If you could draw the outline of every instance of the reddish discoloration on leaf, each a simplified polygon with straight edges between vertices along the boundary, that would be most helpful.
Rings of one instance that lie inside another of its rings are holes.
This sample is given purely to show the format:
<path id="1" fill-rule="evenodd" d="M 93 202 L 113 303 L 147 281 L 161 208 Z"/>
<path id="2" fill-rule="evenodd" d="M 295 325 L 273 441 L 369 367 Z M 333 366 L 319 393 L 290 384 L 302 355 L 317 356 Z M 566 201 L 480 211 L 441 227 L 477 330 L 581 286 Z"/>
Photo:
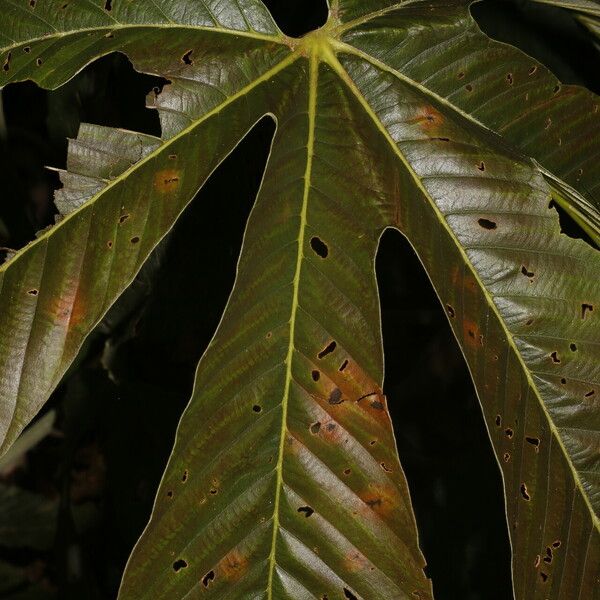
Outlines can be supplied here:
<path id="1" fill-rule="evenodd" d="M 343 566 L 345 570 L 352 573 L 362 571 L 369 568 L 369 562 L 365 556 L 359 552 L 354 550 L 344 556 Z"/>
<path id="2" fill-rule="evenodd" d="M 337 423 L 333 419 L 329 419 L 323 423 L 319 433 L 323 438 L 332 443 L 337 444 L 341 444 L 344 440 L 349 439 L 344 429 Z"/>
<path id="3" fill-rule="evenodd" d="M 357 399 L 365 393 L 364 390 L 379 390 L 379 386 L 360 366 L 356 361 L 350 360 L 345 366 L 339 377 L 339 385 L 344 395 L 351 399 Z"/>
<path id="4" fill-rule="evenodd" d="M 319 420 L 313 422 L 308 425 L 308 429 L 313 436 L 317 436 L 329 443 L 340 444 L 348 439 L 348 435 L 344 428 L 336 419 L 331 417 L 326 413 L 322 413 Z M 296 440 L 294 436 L 300 437 L 302 435 L 293 431 L 292 434 L 288 439 L 286 448 L 291 454 L 296 455 L 303 452 L 302 445 Z M 336 406 L 332 406 L 330 412 L 334 412 Z"/>
<path id="5" fill-rule="evenodd" d="M 357 401 L 356 406 L 367 415 L 369 420 L 375 423 L 384 430 L 389 430 L 391 425 L 389 415 L 387 409 L 387 400 L 385 395 L 379 390 L 374 391 L 365 395 Z"/>
<path id="6" fill-rule="evenodd" d="M 384 412 L 387 411 L 387 399 L 385 395 L 379 391 L 377 393 L 373 393 L 364 398 L 363 400 L 366 401 L 366 405 L 371 409 L 379 412 L 382 411 Z"/>
<path id="7" fill-rule="evenodd" d="M 72 329 L 82 322 L 86 315 L 86 303 L 80 288 L 76 284 L 71 289 L 51 301 L 49 311 L 53 318 L 54 322 L 66 328 Z"/>
<path id="8" fill-rule="evenodd" d="M 465 342 L 469 347 L 474 348 L 479 348 L 483 346 L 483 336 L 477 323 L 466 318 L 463 322 L 463 337 Z"/>
<path id="9" fill-rule="evenodd" d="M 249 559 L 238 550 L 235 549 L 230 552 L 219 562 L 216 571 L 223 577 L 229 581 L 236 581 L 246 574 L 249 568 Z"/>
<path id="10" fill-rule="evenodd" d="M 373 511 L 382 517 L 390 517 L 403 504 L 398 496 L 398 490 L 392 485 L 384 485 L 371 483 L 365 491 L 358 494 L 361 499 L 364 503 L 364 512 Z"/>
<path id="11" fill-rule="evenodd" d="M 154 187 L 161 193 L 171 193 L 177 190 L 180 185 L 180 177 L 181 171 L 177 169 L 164 169 L 156 173 L 154 177 Z"/>
<path id="12" fill-rule="evenodd" d="M 415 119 L 414 119 L 423 129 L 438 131 L 439 127 L 443 124 L 445 120 L 441 113 L 431 105 L 425 105 L 420 108 Z"/>
<path id="13" fill-rule="evenodd" d="M 477 282 L 474 277 L 470 273 L 464 277 L 464 282 L 463 291 L 471 295 L 476 296 L 479 294 L 480 290 Z"/>

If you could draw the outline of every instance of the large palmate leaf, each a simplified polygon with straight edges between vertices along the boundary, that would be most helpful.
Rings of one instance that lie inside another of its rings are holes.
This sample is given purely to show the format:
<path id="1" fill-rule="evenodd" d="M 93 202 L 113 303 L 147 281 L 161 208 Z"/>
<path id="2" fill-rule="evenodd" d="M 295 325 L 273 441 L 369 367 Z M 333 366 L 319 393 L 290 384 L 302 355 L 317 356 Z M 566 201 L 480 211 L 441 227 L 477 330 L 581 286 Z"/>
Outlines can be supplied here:
<path id="1" fill-rule="evenodd" d="M 0 0 L 5 17 L 0 33 L 5 61 L 3 82 L 29 78 L 46 87 L 58 87 L 92 59 L 117 49 L 126 53 L 137 69 L 167 77 L 171 83 L 150 101 L 160 113 L 162 138 L 86 125 L 72 142 L 57 204 L 66 216 L 0 268 L 0 422 L 7 447 L 49 396 L 85 339 L 215 167 L 261 117 L 270 113 L 278 124 L 261 190 L 247 227 L 235 286 L 220 325 L 199 367 L 193 397 L 180 423 L 176 444 L 158 493 L 152 518 L 128 562 L 120 598 L 431 598 L 411 507 L 382 390 L 383 364 L 374 260 L 380 235 L 388 227 L 398 228 L 411 242 L 435 286 L 468 363 L 503 472 L 516 598 L 588 598 L 598 594 L 600 485 L 600 360 L 600 255 L 592 247 L 561 234 L 552 198 L 569 209 L 597 240 L 600 175 L 600 100 L 581 88 L 561 85 L 543 66 L 509 46 L 492 41 L 479 31 L 464 0 L 411 1 L 343 0 L 332 3 L 327 26 L 298 41 L 282 35 L 259 0 L 162 0 L 65 2 Z"/>

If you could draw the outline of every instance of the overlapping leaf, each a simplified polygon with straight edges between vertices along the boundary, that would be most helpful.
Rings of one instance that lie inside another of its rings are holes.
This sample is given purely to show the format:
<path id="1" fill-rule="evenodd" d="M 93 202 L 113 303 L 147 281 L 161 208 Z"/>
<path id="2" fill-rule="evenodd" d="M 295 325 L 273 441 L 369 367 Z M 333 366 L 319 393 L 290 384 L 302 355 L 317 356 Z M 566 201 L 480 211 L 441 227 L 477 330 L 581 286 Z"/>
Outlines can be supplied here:
<path id="1" fill-rule="evenodd" d="M 573 11 L 577 19 L 597 37 L 600 38 L 600 4 L 595 0 L 534 0 L 537 2 L 556 6 Z"/>
<path id="2" fill-rule="evenodd" d="M 199 367 L 193 398 L 184 416 L 149 525 L 131 557 L 121 589 L 121 598 L 429 598 L 432 590 L 423 573 L 414 520 L 381 388 L 383 369 L 374 258 L 381 231 L 395 226 L 408 237 L 433 281 L 468 362 L 504 475 L 517 598 L 587 598 L 598 590 L 600 483 L 599 254 L 585 243 L 561 235 L 549 188 L 574 191 L 558 198 L 578 214 L 582 200 L 592 218 L 581 218 L 596 233 L 600 154 L 599 99 L 578 87 L 562 86 L 545 68 L 511 47 L 491 41 L 478 30 L 462 0 L 407 3 L 334 1 L 327 26 L 299 41 L 282 36 L 258 0 L 87 3 L 84 8 L 52 2 L 16 3 L 6 0 L 4 81 L 30 77 L 45 86 L 57 86 L 95 57 L 117 49 L 126 52 L 138 69 L 166 76 L 171 82 L 153 101 L 161 117 L 162 139 L 86 125 L 72 144 L 58 204 L 73 212 L 1 268 L 0 421 L 10 442 L 49 395 L 89 331 L 124 288 L 211 171 L 261 115 L 274 114 L 278 125 L 262 188 L 248 224 L 236 284 L 219 329 Z"/>

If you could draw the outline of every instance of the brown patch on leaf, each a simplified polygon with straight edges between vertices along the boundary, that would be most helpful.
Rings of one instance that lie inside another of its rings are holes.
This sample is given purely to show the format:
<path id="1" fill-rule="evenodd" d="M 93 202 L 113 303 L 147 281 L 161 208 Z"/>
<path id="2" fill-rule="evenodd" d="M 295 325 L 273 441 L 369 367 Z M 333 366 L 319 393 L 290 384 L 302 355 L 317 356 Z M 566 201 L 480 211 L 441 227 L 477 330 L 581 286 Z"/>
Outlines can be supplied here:
<path id="1" fill-rule="evenodd" d="M 457 265 L 452 265 L 450 273 L 450 279 L 452 286 L 456 289 L 462 290 L 464 294 L 470 297 L 477 297 L 479 290 L 479 285 L 471 273 L 464 273 L 462 269 Z"/>
<path id="2" fill-rule="evenodd" d="M 377 399 L 370 402 L 370 407 L 376 410 L 381 410 L 381 411 L 385 410 L 385 405 L 382 401 Z M 385 397 L 381 395 L 381 399 L 385 401 Z"/>
<path id="3" fill-rule="evenodd" d="M 86 302 L 80 287 L 74 285 L 71 290 L 67 290 L 61 295 L 52 299 L 50 304 L 49 311 L 56 323 L 63 327 L 68 327 L 68 329 L 73 329 L 83 321 L 86 316 Z"/>
<path id="4" fill-rule="evenodd" d="M 440 126 L 444 124 L 445 119 L 441 113 L 431 105 L 425 105 L 420 108 L 414 121 L 418 123 L 423 128 L 429 131 L 433 131 L 437 132 Z"/>
<path id="5" fill-rule="evenodd" d="M 472 274 L 467 274 L 464 278 L 464 291 L 472 295 L 476 295 L 478 292 L 478 285 L 475 279 Z"/>
<path id="6" fill-rule="evenodd" d="M 344 556 L 343 562 L 345 570 L 352 573 L 363 571 L 369 567 L 369 563 L 367 558 L 362 554 L 356 550 L 352 550 Z"/>
<path id="7" fill-rule="evenodd" d="M 164 194 L 168 193 L 172 193 L 178 189 L 180 184 L 180 177 L 181 171 L 177 169 L 164 169 L 156 173 L 154 177 L 154 186 L 159 192 Z"/>
<path id="8" fill-rule="evenodd" d="M 335 444 L 341 444 L 348 437 L 345 431 L 335 420 L 327 418 L 327 419 L 322 421 L 319 434 L 325 441 Z"/>
<path id="9" fill-rule="evenodd" d="M 249 566 L 249 559 L 238 550 L 235 549 L 230 552 L 218 563 L 217 572 L 229 581 L 237 581 L 248 572 Z"/>
<path id="10" fill-rule="evenodd" d="M 371 483 L 365 491 L 358 494 L 365 505 L 365 512 L 372 511 L 385 518 L 394 514 L 401 508 L 402 503 L 398 497 L 398 493 L 395 487 L 391 485 L 384 485 Z"/>
<path id="11" fill-rule="evenodd" d="M 371 420 L 387 429 L 390 427 L 389 415 L 387 411 L 387 400 L 385 395 L 381 391 L 379 387 L 377 389 L 363 395 L 356 399 L 356 406 L 360 407 L 368 417 Z"/>
<path id="12" fill-rule="evenodd" d="M 373 380 L 356 361 L 351 360 L 344 363 L 343 375 L 344 374 L 343 380 L 339 381 L 340 386 L 345 397 L 352 399 L 360 397 L 365 392 L 362 390 L 379 390 L 379 387 Z"/>
<path id="13" fill-rule="evenodd" d="M 480 348 L 483 344 L 483 336 L 481 332 L 477 323 L 466 318 L 463 322 L 463 337 L 467 345 L 473 348 Z"/>
<path id="14" fill-rule="evenodd" d="M 340 389 L 336 387 L 330 392 L 328 400 L 329 404 L 334 405 L 340 404 L 344 401 L 342 393 Z"/>

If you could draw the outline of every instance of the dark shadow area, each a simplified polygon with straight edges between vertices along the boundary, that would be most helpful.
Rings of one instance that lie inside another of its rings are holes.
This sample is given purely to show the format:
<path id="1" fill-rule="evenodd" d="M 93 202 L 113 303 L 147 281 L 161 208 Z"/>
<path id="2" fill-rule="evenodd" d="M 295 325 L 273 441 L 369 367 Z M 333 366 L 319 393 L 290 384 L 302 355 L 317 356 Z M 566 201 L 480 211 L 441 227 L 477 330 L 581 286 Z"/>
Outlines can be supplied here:
<path id="1" fill-rule="evenodd" d="M 600 82 L 598 65 L 600 60 L 600 52 L 596 47 L 588 30 L 573 18 L 572 13 L 563 9 L 526 0 L 484 0 L 471 6 L 471 12 L 482 30 L 492 38 L 515 46 L 545 65 L 564 83 L 582 85 L 596 93 L 600 93 Z"/>
<path id="2" fill-rule="evenodd" d="M 512 597 L 510 551 L 506 522 L 500 469 L 494 456 L 481 411 L 465 362 L 439 302 L 421 264 L 405 238 L 396 231 L 388 230 L 382 238 L 377 258 L 377 271 L 381 301 L 386 369 L 385 388 L 401 461 L 409 484 L 423 551 L 428 564 L 427 574 L 433 581 L 436 600 L 507 600 Z"/>
<path id="3" fill-rule="evenodd" d="M 286 34 L 292 37 L 299 37 L 324 25 L 328 16 L 328 9 L 326 0 L 264 0 L 264 3 L 270 11 L 274 19 L 282 31 Z"/>
<path id="4" fill-rule="evenodd" d="M 558 213 L 561 232 L 573 239 L 580 239 L 587 243 L 591 247 L 596 250 L 598 250 L 598 248 L 590 236 L 555 200 L 550 201 L 550 207 L 555 209 Z"/>

